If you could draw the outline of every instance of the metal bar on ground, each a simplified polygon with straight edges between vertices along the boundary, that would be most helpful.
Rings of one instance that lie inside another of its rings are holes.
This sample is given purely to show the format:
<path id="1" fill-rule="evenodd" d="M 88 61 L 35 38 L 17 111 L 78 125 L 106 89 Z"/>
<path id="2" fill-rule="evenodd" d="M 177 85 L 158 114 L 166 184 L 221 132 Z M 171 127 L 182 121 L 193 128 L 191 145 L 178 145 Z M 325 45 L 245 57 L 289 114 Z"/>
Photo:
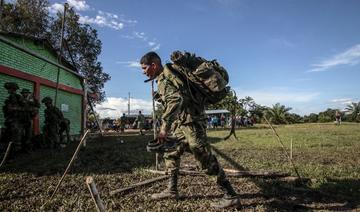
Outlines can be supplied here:
<path id="1" fill-rule="evenodd" d="M 46 205 L 52 200 L 60 186 L 65 176 L 70 168 L 78 153 L 82 144 L 86 138 L 89 132 L 89 129 L 88 129 L 83 136 L 78 145 L 69 163 L 57 185 L 54 191 L 47 202 L 43 205 L 40 207 L 42 208 Z"/>
<path id="2" fill-rule="evenodd" d="M 1 162 L 0 167 L 1 167 L 5 164 L 8 157 L 10 153 L 10 152 L 13 142 L 9 142 L 9 143 L 6 150 L 5 154 Z"/>
<path id="3" fill-rule="evenodd" d="M 288 173 L 279 172 L 267 171 L 242 171 L 230 169 L 224 169 L 225 172 L 228 177 L 249 177 L 249 178 L 253 177 L 270 178 L 275 178 L 288 177 L 291 175 Z M 181 169 L 180 171 L 179 169 L 179 174 L 183 175 L 202 176 L 207 176 L 206 173 L 199 171 L 187 170 Z M 167 173 L 163 171 L 147 169 L 145 170 L 151 173 L 160 174 L 166 175 Z"/>
<path id="4" fill-rule="evenodd" d="M 128 191 L 136 188 L 142 186 L 146 185 L 163 180 L 169 178 L 169 175 L 163 175 L 165 176 L 161 176 L 153 178 L 128 186 L 124 188 L 117 189 L 113 191 L 110 192 L 110 195 L 114 195 L 118 193 Z"/>

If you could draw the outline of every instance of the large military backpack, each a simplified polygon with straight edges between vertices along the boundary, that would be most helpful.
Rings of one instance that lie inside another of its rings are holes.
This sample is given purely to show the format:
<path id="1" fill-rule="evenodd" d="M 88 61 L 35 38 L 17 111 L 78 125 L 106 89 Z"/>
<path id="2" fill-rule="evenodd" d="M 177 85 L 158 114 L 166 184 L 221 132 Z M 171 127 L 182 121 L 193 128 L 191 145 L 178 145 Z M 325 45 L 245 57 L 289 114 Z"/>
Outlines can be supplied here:
<path id="1" fill-rule="evenodd" d="M 176 51 L 171 54 L 170 58 L 174 64 L 172 66 L 187 83 L 189 84 L 191 92 L 199 92 L 204 98 L 205 104 L 213 104 L 217 103 L 223 99 L 229 92 L 230 88 L 231 87 L 227 86 L 229 79 L 226 69 L 221 66 L 216 60 L 209 61 L 203 58 L 197 56 L 194 54 L 192 54 L 185 52 Z"/>

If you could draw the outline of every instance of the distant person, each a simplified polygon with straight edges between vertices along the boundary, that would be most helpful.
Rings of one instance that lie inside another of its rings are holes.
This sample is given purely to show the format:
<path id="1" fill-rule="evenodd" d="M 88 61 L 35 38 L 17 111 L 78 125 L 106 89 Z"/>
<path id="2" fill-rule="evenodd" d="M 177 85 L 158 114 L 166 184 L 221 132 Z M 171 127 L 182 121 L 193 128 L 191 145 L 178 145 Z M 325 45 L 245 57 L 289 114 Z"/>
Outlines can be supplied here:
<path id="1" fill-rule="evenodd" d="M 224 128 L 225 124 L 225 116 L 222 114 L 221 113 L 220 120 L 220 124 L 221 128 Z"/>
<path id="2" fill-rule="evenodd" d="M 336 124 L 339 125 L 341 124 L 341 113 L 337 110 L 336 109 L 335 116 L 336 120 Z"/>
<path id="3" fill-rule="evenodd" d="M 123 133 L 124 133 L 125 128 L 126 124 L 126 116 L 124 112 L 120 118 L 120 132 Z"/>
<path id="4" fill-rule="evenodd" d="M 23 147 L 27 149 L 30 147 L 28 145 L 30 144 L 32 136 L 33 126 L 32 120 L 35 118 L 38 113 L 40 107 L 40 103 L 39 102 L 32 94 L 29 89 L 24 88 L 23 90 L 22 88 L 21 94 L 23 98 L 24 104 L 24 110 L 22 111 L 22 115 L 21 122 L 23 126 L 22 140 L 22 144 L 26 147 Z"/>
<path id="5" fill-rule="evenodd" d="M 140 110 L 139 113 L 135 121 L 137 124 L 137 128 L 139 129 L 139 133 L 140 135 L 144 135 L 143 130 L 145 121 L 145 117 L 144 116 L 141 112 Z"/>

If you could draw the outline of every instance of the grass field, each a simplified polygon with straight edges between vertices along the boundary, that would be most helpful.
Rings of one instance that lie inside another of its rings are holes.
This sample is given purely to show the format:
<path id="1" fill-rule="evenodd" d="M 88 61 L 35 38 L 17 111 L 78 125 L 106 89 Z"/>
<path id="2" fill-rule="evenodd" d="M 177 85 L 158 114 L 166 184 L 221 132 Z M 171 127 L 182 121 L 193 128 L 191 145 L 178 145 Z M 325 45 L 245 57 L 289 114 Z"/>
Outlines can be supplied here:
<path id="1" fill-rule="evenodd" d="M 278 178 L 270 179 L 260 178 L 229 178 L 242 199 L 243 211 L 300 211 L 315 210 L 326 211 L 341 210 L 356 211 L 360 210 L 360 124 L 345 123 L 340 126 L 329 124 L 309 124 L 276 126 L 276 130 L 289 153 L 291 139 L 293 146 L 293 161 L 301 177 L 311 179 L 304 185 Z M 95 207 L 85 184 L 85 176 L 93 176 L 108 211 L 213 211 L 209 204 L 220 198 L 221 194 L 212 178 L 197 176 L 180 176 L 179 189 L 183 197 L 179 200 L 152 201 L 148 195 L 164 189 L 166 182 L 159 182 L 110 197 L 109 192 L 159 175 L 148 173 L 145 169 L 154 167 L 155 161 L 154 155 L 145 151 L 146 142 L 153 137 L 150 131 L 146 137 L 132 134 L 89 139 L 86 147 L 82 148 L 73 166 L 63 182 L 55 198 L 46 206 L 44 210 L 65 211 L 94 211 Z M 21 155 L 15 160 L 0 169 L 0 211 L 38 211 L 52 193 L 66 166 L 78 144 L 74 143 L 59 151 L 43 149 L 25 155 Z M 236 131 L 238 141 L 233 137 L 225 141 L 221 139 L 230 133 L 226 130 L 209 130 L 208 134 L 209 140 L 223 168 L 233 168 L 252 171 L 274 171 L 289 172 L 292 176 L 296 175 L 278 140 L 270 129 L 265 126 L 259 125 L 252 128 L 241 128 Z M 195 165 L 195 161 L 189 154 L 185 154 L 181 165 Z"/>

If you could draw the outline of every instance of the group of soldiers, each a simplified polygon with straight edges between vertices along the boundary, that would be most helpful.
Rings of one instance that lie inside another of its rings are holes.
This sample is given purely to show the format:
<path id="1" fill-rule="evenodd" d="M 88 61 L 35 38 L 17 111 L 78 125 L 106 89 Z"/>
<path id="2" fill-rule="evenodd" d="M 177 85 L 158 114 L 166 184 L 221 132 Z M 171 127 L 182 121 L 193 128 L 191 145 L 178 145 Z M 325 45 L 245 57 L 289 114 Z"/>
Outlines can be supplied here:
<path id="1" fill-rule="evenodd" d="M 23 88 L 19 95 L 16 91 L 20 88 L 15 82 L 8 82 L 4 84 L 4 86 L 8 93 L 8 97 L 6 99 L 2 108 L 5 120 L 4 125 L 5 127 L 0 140 L 4 143 L 12 142 L 14 146 L 12 149 L 12 155 L 21 152 L 27 152 L 35 147 L 40 146 L 42 142 L 47 147 L 52 147 L 56 148 L 60 146 L 60 143 L 63 143 L 63 132 L 66 132 L 67 139 L 68 143 L 70 140 L 69 129 L 70 125 L 70 121 L 64 117 L 61 111 L 57 107 L 52 104 L 52 100 L 49 96 L 42 99 L 42 103 L 44 103 L 46 107 L 45 112 L 44 110 L 45 116 L 44 127 L 41 141 L 33 139 L 33 119 L 39 114 L 40 104 L 29 89 Z"/>
<path id="2" fill-rule="evenodd" d="M 128 128 L 139 129 L 139 133 L 140 135 L 144 135 L 144 130 L 149 129 L 151 128 L 152 124 L 153 123 L 148 123 L 141 111 L 140 111 L 131 125 L 130 121 L 131 122 L 126 116 L 124 112 L 121 117 L 118 119 L 108 122 L 103 123 L 103 128 L 105 128 L 105 130 L 114 130 L 114 131 L 123 133 L 125 132 L 125 128 Z M 89 125 L 88 123 L 88 128 L 92 129 L 93 124 L 89 124 L 95 122 L 94 114 L 90 114 L 88 119 Z"/>

